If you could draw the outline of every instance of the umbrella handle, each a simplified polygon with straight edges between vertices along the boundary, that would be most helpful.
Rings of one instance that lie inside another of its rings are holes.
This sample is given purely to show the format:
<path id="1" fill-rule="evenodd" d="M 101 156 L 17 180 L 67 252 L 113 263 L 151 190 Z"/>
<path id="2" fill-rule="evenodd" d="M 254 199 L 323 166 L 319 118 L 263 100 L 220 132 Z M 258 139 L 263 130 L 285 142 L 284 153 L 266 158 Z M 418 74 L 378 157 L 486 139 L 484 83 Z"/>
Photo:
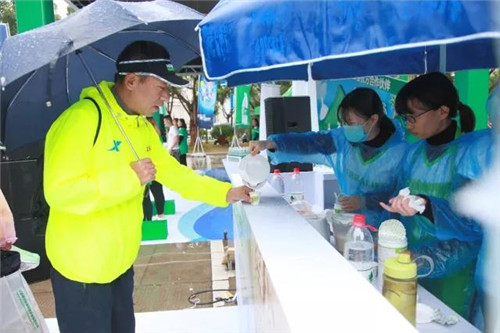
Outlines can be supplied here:
<path id="1" fill-rule="evenodd" d="M 74 52 L 77 54 L 94 85 L 103 99 L 108 110 L 111 114 L 114 120 L 125 140 L 135 156 L 136 160 L 141 160 L 137 152 L 133 146 L 132 143 L 128 137 L 121 124 L 112 109 L 112 108 L 94 77 L 88 65 L 83 57 L 81 49 Z"/>

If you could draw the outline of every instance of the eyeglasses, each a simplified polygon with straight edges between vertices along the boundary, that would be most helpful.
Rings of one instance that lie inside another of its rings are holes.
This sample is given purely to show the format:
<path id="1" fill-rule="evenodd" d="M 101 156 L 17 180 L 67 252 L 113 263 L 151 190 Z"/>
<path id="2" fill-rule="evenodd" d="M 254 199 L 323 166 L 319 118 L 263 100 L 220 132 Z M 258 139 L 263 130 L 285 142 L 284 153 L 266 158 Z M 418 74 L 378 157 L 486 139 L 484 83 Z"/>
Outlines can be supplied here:
<path id="1" fill-rule="evenodd" d="M 370 119 L 366 120 L 363 124 L 351 124 L 344 121 L 340 121 L 339 125 L 342 126 L 356 126 L 361 125 L 359 126 L 364 126 L 371 120 Z"/>
<path id="2" fill-rule="evenodd" d="M 400 115 L 403 120 L 408 123 L 415 124 L 417 120 L 417 118 L 431 111 L 438 110 L 436 109 L 429 109 L 417 115 L 409 114 L 404 114 Z"/>

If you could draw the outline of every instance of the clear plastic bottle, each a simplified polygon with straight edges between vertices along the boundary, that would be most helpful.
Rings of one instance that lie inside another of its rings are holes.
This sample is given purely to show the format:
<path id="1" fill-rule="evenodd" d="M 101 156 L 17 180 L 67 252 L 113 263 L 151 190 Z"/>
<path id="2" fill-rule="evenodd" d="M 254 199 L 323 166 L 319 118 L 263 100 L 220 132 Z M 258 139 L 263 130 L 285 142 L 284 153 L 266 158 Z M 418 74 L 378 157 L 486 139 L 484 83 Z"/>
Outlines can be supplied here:
<path id="1" fill-rule="evenodd" d="M 373 239 L 368 229 L 375 231 L 378 229 L 366 224 L 365 216 L 361 214 L 355 214 L 353 220 L 353 224 L 347 234 L 343 253 L 345 258 L 370 282 L 374 282 L 376 270 L 376 265 L 374 262 L 374 244 Z"/>
<path id="2" fill-rule="evenodd" d="M 298 167 L 294 167 L 293 174 L 291 179 L 290 192 L 290 202 L 292 203 L 296 201 L 303 201 L 304 199 L 304 186 L 302 178 L 300 174 L 300 171 Z"/>
<path id="3" fill-rule="evenodd" d="M 283 178 L 279 169 L 275 169 L 272 177 L 270 183 L 273 188 L 278 192 L 280 196 L 283 196 L 285 191 L 284 179 Z"/>

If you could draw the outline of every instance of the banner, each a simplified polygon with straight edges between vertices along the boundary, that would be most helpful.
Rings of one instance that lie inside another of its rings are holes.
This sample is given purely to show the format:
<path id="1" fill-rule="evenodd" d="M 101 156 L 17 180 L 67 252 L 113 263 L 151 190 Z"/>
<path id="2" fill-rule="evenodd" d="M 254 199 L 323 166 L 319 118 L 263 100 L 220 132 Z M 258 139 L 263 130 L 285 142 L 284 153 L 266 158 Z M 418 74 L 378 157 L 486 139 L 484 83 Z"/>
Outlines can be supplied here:
<path id="1" fill-rule="evenodd" d="M 211 128 L 213 125 L 213 119 L 216 103 L 217 97 L 218 81 L 207 81 L 204 76 L 201 76 L 199 81 L 198 90 L 198 113 L 197 117 L 198 121 L 198 128 Z"/>
<path id="2" fill-rule="evenodd" d="M 319 129 L 324 130 L 338 127 L 337 120 L 337 109 L 345 95 L 356 88 L 361 87 L 365 87 L 374 89 L 380 97 L 384 105 L 387 115 L 391 118 L 395 116 L 394 105 L 395 97 L 406 81 L 386 76 L 374 76 L 352 79 L 317 81 L 317 97 L 318 109 Z"/>
<path id="3" fill-rule="evenodd" d="M 251 126 L 250 117 L 250 91 L 251 85 L 246 85 L 244 86 L 239 86 L 235 88 L 235 95 L 236 99 L 235 103 L 236 109 L 235 126 L 239 128 L 248 128 Z"/>
<path id="4" fill-rule="evenodd" d="M 0 23 L 0 50 L 6 38 L 10 37 L 10 33 L 9 26 L 7 23 Z"/>

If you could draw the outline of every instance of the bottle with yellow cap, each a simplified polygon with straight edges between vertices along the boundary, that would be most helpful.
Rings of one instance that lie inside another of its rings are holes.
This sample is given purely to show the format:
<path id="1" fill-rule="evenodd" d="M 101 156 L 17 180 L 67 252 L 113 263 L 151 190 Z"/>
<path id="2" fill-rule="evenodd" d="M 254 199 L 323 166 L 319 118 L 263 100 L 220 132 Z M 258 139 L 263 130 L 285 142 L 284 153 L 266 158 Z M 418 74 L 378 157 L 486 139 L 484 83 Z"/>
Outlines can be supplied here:
<path id="1" fill-rule="evenodd" d="M 384 264 L 384 271 L 383 294 L 386 299 L 397 308 L 400 313 L 414 326 L 416 325 L 416 305 L 417 301 L 416 297 L 417 293 L 417 267 L 416 263 L 412 262 L 411 257 L 409 252 L 404 252 L 399 254 L 397 258 L 388 258 Z"/>

